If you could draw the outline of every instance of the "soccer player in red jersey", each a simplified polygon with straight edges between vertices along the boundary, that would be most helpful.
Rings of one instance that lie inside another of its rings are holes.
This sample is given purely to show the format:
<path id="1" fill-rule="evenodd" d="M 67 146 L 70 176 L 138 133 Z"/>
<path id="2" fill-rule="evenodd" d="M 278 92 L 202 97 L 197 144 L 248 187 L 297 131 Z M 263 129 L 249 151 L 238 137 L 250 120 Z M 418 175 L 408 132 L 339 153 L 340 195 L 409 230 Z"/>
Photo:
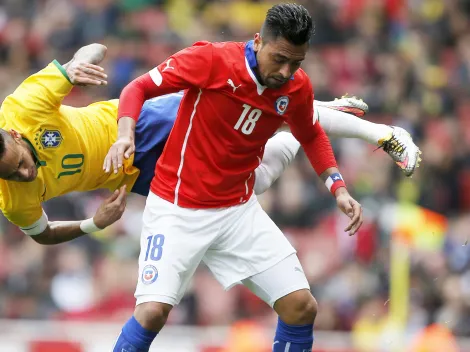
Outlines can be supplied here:
<path id="1" fill-rule="evenodd" d="M 279 229 L 262 209 L 253 193 L 254 171 L 260 164 L 267 141 L 285 121 L 301 144 L 317 174 L 323 179 L 337 201 L 337 205 L 352 220 L 345 230 L 354 235 L 362 223 L 362 207 L 349 195 L 337 166 L 330 143 L 319 123 L 313 123 L 313 91 L 309 78 L 300 66 L 306 55 L 313 30 L 312 19 L 304 7 L 294 4 L 280 4 L 269 9 L 260 34 L 248 43 L 227 42 L 223 43 L 200 42 L 175 54 L 154 69 L 130 83 L 122 92 L 119 107 L 119 134 L 104 163 L 104 169 L 117 171 L 134 150 L 135 125 L 145 99 L 182 90 L 186 90 L 173 128 L 156 168 L 143 217 L 139 263 L 139 279 L 135 295 L 137 300 L 134 315 L 124 326 L 114 348 L 115 352 L 135 352 L 148 351 L 152 342 L 165 323 L 170 311 L 181 299 L 197 266 L 203 260 L 226 290 L 241 282 L 272 307 L 280 315 L 272 351 L 311 352 L 313 340 L 313 325 L 317 310 L 317 304 L 309 289 L 309 285 L 293 247 Z"/>

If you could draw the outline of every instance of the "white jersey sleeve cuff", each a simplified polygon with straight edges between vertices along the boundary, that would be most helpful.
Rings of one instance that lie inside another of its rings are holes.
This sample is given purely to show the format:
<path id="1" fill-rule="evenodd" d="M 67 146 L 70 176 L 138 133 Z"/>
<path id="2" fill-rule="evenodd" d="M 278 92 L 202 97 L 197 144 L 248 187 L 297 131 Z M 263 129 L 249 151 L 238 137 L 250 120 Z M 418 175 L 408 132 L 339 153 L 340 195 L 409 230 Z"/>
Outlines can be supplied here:
<path id="1" fill-rule="evenodd" d="M 149 74 L 154 83 L 158 86 L 159 86 L 162 84 L 163 80 L 162 74 L 160 72 L 157 66 L 150 71 L 149 70 Z"/>
<path id="2" fill-rule="evenodd" d="M 33 224 L 29 226 L 25 227 L 20 227 L 20 228 L 26 235 L 31 236 L 37 235 L 40 234 L 45 231 L 48 225 L 48 219 L 47 215 L 43 210 L 41 218 Z"/>
<path id="3" fill-rule="evenodd" d="M 314 107 L 313 122 L 314 126 L 317 122 L 319 122 L 320 117 L 318 109 Z"/>

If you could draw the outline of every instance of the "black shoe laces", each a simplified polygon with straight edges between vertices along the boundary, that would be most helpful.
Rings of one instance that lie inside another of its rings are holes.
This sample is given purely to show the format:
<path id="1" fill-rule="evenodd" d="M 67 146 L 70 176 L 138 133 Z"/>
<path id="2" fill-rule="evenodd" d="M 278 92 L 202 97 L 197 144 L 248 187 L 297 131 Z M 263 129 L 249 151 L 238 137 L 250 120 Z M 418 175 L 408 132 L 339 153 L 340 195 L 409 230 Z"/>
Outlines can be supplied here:
<path id="1" fill-rule="evenodd" d="M 379 149 L 383 149 L 386 153 L 392 152 L 398 155 L 398 156 L 402 156 L 405 150 L 405 145 L 396 138 L 395 135 L 391 135 L 393 136 L 389 139 L 383 142 L 381 146 L 380 146 L 375 150 Z"/>

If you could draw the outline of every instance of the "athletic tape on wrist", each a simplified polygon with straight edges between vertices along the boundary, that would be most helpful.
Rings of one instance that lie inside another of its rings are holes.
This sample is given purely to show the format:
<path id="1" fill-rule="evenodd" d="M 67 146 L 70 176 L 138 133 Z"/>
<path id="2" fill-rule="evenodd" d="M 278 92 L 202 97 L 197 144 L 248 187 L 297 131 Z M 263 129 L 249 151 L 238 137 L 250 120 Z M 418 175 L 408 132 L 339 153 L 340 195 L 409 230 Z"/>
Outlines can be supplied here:
<path id="1" fill-rule="evenodd" d="M 88 234 L 102 230 L 103 229 L 98 228 L 94 222 L 93 218 L 89 218 L 89 219 L 84 220 L 80 223 L 80 227 L 81 231 Z"/>

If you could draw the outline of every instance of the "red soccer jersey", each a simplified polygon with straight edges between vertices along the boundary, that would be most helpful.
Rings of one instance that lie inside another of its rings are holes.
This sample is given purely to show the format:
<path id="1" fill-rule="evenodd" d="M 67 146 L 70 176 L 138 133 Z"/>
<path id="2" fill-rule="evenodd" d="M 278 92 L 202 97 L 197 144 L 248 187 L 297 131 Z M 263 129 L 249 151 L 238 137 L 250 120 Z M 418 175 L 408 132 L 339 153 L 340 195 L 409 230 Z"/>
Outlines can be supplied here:
<path id="1" fill-rule="evenodd" d="M 259 83 L 252 69 L 257 65 L 252 42 L 244 43 L 231 42 L 219 43 L 200 42 L 177 53 L 160 65 L 131 84 L 132 91 L 125 89 L 121 97 L 119 117 L 128 116 L 137 119 L 144 99 L 186 89 L 175 123 L 156 168 L 156 174 L 151 185 L 151 191 L 161 197 L 182 207 L 197 208 L 217 208 L 230 206 L 246 202 L 251 197 L 254 181 L 254 171 L 261 162 L 266 142 L 285 121 L 289 124 L 294 135 L 303 146 L 318 174 L 337 165 L 324 132 L 318 124 L 313 125 L 313 93 L 310 81 L 304 71 L 298 70 L 290 81 L 279 89 L 269 89 Z"/>

